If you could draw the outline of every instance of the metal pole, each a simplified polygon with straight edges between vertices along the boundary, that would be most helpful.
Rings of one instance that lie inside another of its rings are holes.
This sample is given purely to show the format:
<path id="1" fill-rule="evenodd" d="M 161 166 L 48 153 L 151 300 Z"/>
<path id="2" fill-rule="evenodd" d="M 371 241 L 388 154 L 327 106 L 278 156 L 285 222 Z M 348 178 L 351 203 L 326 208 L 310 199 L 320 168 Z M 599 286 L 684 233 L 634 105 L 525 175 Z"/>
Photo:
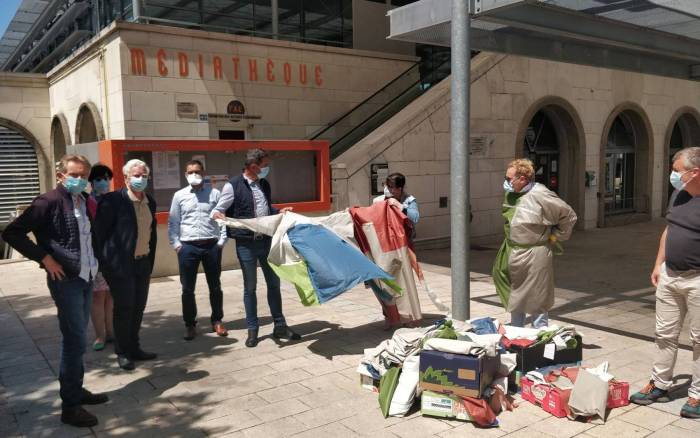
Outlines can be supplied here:
<path id="1" fill-rule="evenodd" d="M 279 9 L 278 0 L 271 0 L 272 28 L 273 39 L 277 39 L 279 34 Z"/>
<path id="2" fill-rule="evenodd" d="M 452 199 L 451 208 L 451 274 L 452 296 L 452 317 L 457 320 L 465 320 L 470 318 L 469 246 L 469 153 L 468 147 L 469 131 L 469 112 L 470 70 L 469 19 L 468 2 L 464 0 L 453 0 L 453 8 L 451 26 L 451 118 L 450 195 Z"/>
<path id="3" fill-rule="evenodd" d="M 134 22 L 138 22 L 141 15 L 142 15 L 141 8 L 141 0 L 132 0 L 132 12 L 133 20 Z"/>

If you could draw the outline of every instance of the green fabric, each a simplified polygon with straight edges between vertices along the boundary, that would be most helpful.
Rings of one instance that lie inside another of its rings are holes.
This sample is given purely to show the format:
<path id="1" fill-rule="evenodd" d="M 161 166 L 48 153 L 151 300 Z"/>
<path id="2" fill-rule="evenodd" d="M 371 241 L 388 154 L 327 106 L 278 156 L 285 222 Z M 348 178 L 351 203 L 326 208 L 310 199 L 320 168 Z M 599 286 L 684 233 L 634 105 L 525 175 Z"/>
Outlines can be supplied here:
<path id="1" fill-rule="evenodd" d="M 381 411 L 384 417 L 387 418 L 391 402 L 398 383 L 401 368 L 397 367 L 393 367 L 388 369 L 386 373 L 381 377 L 380 382 L 379 394 L 378 398 Z"/>
<path id="2" fill-rule="evenodd" d="M 306 264 L 303 260 L 297 263 L 282 265 L 276 265 L 272 263 L 269 263 L 270 266 L 280 278 L 290 282 L 294 284 L 300 298 L 301 302 L 304 306 L 320 305 L 319 301 L 308 274 L 308 269 Z"/>
<path id="3" fill-rule="evenodd" d="M 442 324 L 437 330 L 437 331 L 433 337 L 436 338 L 448 339 L 457 340 L 458 336 L 454 328 L 451 320 L 448 320 Z"/>
<path id="4" fill-rule="evenodd" d="M 504 307 L 507 308 L 511 292 L 511 286 L 509 270 L 509 260 L 513 247 L 513 243 L 510 239 L 510 225 L 515 214 L 516 208 L 518 201 L 522 195 L 521 193 L 506 193 L 502 209 L 502 215 L 504 218 L 504 240 L 497 254 L 492 271 L 492 275 L 497 293 Z"/>

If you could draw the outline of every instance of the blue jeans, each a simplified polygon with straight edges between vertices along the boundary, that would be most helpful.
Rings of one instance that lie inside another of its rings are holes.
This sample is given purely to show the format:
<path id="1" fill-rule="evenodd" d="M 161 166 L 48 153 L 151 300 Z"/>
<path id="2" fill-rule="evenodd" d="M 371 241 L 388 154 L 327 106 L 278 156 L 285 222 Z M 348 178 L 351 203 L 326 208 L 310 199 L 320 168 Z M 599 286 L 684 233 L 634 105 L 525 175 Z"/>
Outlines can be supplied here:
<path id="1" fill-rule="evenodd" d="M 249 240 L 237 239 L 236 244 L 236 252 L 241 266 L 244 283 L 244 305 L 246 313 L 246 323 L 249 330 L 258 329 L 257 305 L 256 287 L 257 283 L 257 263 L 259 262 L 263 272 L 267 286 L 267 300 L 275 327 L 285 327 L 286 323 L 282 311 L 282 301 L 280 287 L 280 280 L 268 264 L 267 259 L 270 250 L 271 242 L 271 237 L 265 237 L 259 240 Z"/>
<path id="2" fill-rule="evenodd" d="M 223 318 L 223 295 L 220 282 L 221 268 L 221 248 L 217 245 L 217 241 L 213 240 L 210 244 L 201 246 L 183 242 L 181 248 L 177 254 L 182 288 L 182 298 L 183 318 L 186 326 L 196 326 L 197 307 L 194 293 L 199 265 L 202 264 L 208 285 L 211 310 L 211 323 L 221 322 Z"/>
<path id="3" fill-rule="evenodd" d="M 64 408 L 72 408 L 81 405 L 84 370 L 83 358 L 86 348 L 86 333 L 92 302 L 92 284 L 80 278 L 55 281 L 47 278 L 47 283 L 52 297 L 56 305 L 57 309 L 60 330 L 62 334 L 62 348 L 59 374 L 60 394 Z"/>
<path id="4" fill-rule="evenodd" d="M 546 312 L 541 314 L 535 314 L 531 315 L 532 319 L 532 328 L 542 328 L 548 326 L 548 313 Z M 526 313 L 511 312 L 511 321 L 510 325 L 518 327 L 524 327 L 526 320 Z"/>

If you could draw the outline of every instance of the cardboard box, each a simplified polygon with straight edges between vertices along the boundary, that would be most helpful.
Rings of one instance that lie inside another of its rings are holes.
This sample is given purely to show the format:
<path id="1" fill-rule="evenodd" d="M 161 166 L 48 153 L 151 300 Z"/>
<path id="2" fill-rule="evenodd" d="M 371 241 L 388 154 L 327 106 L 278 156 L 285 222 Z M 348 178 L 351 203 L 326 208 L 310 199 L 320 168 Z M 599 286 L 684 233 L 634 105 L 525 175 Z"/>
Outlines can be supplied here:
<path id="1" fill-rule="evenodd" d="M 379 393 L 379 388 L 380 380 L 372 378 L 372 377 L 360 374 L 360 384 L 362 388 L 375 393 Z"/>
<path id="2" fill-rule="evenodd" d="M 421 389 L 444 394 L 452 394 L 463 397 L 480 397 L 485 389 L 491 384 L 500 364 L 500 357 L 481 357 L 459 354 L 455 354 L 431 350 L 423 350 L 420 355 L 420 379 L 419 384 Z"/>
<path id="3" fill-rule="evenodd" d="M 430 391 L 424 391 L 421 396 L 421 415 L 454 419 L 466 421 L 470 420 L 468 412 L 458 396 L 446 394 L 441 394 Z"/>
<path id="4" fill-rule="evenodd" d="M 521 378 L 521 386 L 522 390 L 521 395 L 523 399 L 541 407 L 544 411 L 548 412 L 557 417 L 567 417 L 567 411 L 566 406 L 569 400 L 570 390 L 562 390 L 552 386 L 540 384 L 535 384 L 527 377 Z M 623 382 L 613 380 L 609 382 L 609 390 L 607 404 L 607 408 L 610 409 L 629 405 L 629 383 Z"/>
<path id="5" fill-rule="evenodd" d="M 515 371 L 519 371 L 523 377 L 528 372 L 547 366 L 562 364 L 580 363 L 582 360 L 582 338 L 577 335 L 577 346 L 572 349 L 566 349 L 555 351 L 552 359 L 545 356 L 546 344 L 543 344 L 526 348 L 515 346 L 511 346 L 508 351 L 517 354 Z"/>

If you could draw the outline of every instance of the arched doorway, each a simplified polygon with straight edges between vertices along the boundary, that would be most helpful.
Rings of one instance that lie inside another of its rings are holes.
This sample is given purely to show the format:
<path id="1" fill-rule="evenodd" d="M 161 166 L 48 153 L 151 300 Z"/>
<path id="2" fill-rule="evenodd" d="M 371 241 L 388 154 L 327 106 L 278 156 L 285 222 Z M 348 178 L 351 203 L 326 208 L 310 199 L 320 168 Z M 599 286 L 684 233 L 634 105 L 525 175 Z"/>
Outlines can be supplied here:
<path id="1" fill-rule="evenodd" d="M 651 131 L 649 123 L 641 109 L 629 107 L 613 112 L 606 125 L 602 150 L 603 178 L 601 182 L 601 213 L 599 217 L 599 226 L 619 225 L 647 220 L 650 218 L 651 207 L 650 202 L 650 191 L 651 161 L 650 157 Z"/>
<path id="2" fill-rule="evenodd" d="M 71 144 L 69 135 L 68 126 L 64 116 L 62 115 L 57 115 L 52 119 L 51 130 L 51 148 L 53 155 L 53 161 L 55 162 L 59 160 L 62 156 L 66 154 L 66 146 Z"/>
<path id="3" fill-rule="evenodd" d="M 519 132 L 516 154 L 530 159 L 535 165 L 535 180 L 559 194 L 559 196 L 573 207 L 580 218 L 585 217 L 584 187 L 585 177 L 585 140 L 582 124 L 574 108 L 566 101 L 558 97 L 548 97 L 534 103 L 526 113 Z M 580 220 L 576 226 L 585 227 L 584 221 Z"/>
<path id="4" fill-rule="evenodd" d="M 672 159 L 676 152 L 684 148 L 694 146 L 700 146 L 700 115 L 695 109 L 685 107 L 678 110 L 671 119 L 671 123 L 667 133 L 665 145 L 666 147 L 665 153 L 667 168 L 669 172 L 672 166 Z M 670 184 L 667 177 L 663 178 L 664 194 L 662 205 L 662 212 L 666 211 L 669 199 L 673 191 L 673 187 Z"/>
<path id="5" fill-rule="evenodd" d="M 0 121 L 0 171 L 0 223 L 4 223 L 10 219 L 12 213 L 16 211 L 17 207 L 31 203 L 32 199 L 40 194 L 40 183 L 39 162 L 33 141 L 18 128 Z"/>
<path id="6" fill-rule="evenodd" d="M 94 104 L 90 103 L 82 104 L 79 109 L 76 122 L 75 143 L 78 144 L 96 142 L 102 140 L 105 138 L 101 119 L 98 111 Z"/>

